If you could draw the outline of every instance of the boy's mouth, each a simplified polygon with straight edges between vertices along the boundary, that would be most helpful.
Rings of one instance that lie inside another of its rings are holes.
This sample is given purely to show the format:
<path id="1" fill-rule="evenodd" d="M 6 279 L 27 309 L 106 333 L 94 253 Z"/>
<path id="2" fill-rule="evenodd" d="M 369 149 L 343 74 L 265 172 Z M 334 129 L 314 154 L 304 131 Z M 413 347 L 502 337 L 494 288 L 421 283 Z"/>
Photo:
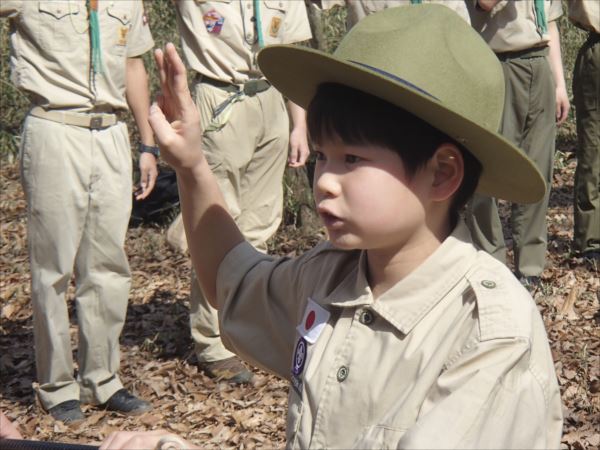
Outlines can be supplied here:
<path id="1" fill-rule="evenodd" d="M 326 228 L 330 229 L 334 229 L 339 228 L 344 224 L 343 220 L 326 209 L 318 206 L 317 210 L 321 219 L 326 227 Z"/>

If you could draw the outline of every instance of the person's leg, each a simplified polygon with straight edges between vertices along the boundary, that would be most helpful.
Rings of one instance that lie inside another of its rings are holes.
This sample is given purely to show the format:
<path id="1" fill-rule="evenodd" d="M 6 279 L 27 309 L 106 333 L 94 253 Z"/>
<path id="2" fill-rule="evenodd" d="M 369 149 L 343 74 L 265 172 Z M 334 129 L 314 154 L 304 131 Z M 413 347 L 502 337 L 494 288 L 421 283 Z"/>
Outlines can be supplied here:
<path id="1" fill-rule="evenodd" d="M 504 75 L 505 87 L 505 96 L 503 114 L 500 129 L 501 134 L 516 145 L 520 145 L 522 137 L 522 131 L 526 122 L 528 111 L 528 87 L 531 80 L 531 75 L 527 66 L 522 64 L 519 60 L 509 60 L 501 62 Z M 474 245 L 490 254 L 503 263 L 506 263 L 506 248 L 501 221 L 499 216 L 497 200 L 486 196 L 476 194 L 467 206 L 466 221 L 471 233 Z"/>
<path id="2" fill-rule="evenodd" d="M 491 255 L 504 264 L 506 264 L 506 245 L 504 239 L 502 225 L 499 214 L 497 200 L 493 198 L 476 193 L 467 205 L 466 212 L 466 223 L 469 228 L 473 242 L 478 247 Z"/>
<path id="3" fill-rule="evenodd" d="M 31 294 L 33 310 L 35 350 L 38 383 L 38 396 L 44 408 L 48 410 L 69 401 L 79 402 L 80 390 L 73 374 L 74 370 L 69 329 L 70 325 L 65 297 L 72 273 L 72 269 L 88 207 L 87 196 L 87 187 L 91 174 L 88 164 L 78 156 L 88 150 L 86 136 L 77 128 L 30 116 L 25 120 L 21 152 L 22 181 L 28 204 L 28 241 L 31 272 Z"/>
<path id="4" fill-rule="evenodd" d="M 103 404 L 123 386 L 118 376 L 119 362 L 119 339 L 125 319 L 130 285 L 130 272 L 124 248 L 124 243 L 131 207 L 131 155 L 126 125 L 121 123 L 104 130 L 90 131 L 91 141 L 86 158 L 92 170 L 89 187 L 89 207 L 83 229 L 83 233 L 75 264 L 77 314 L 79 325 L 79 343 L 78 356 L 82 403 Z"/>
<path id="5" fill-rule="evenodd" d="M 512 208 L 512 221 L 515 261 L 515 271 L 519 276 L 528 277 L 535 277 L 540 276 L 545 267 L 547 244 L 547 226 L 546 215 L 549 199 L 551 186 L 556 132 L 555 117 L 555 87 L 550 67 L 545 56 L 521 61 L 529 66 L 533 76 L 529 89 L 529 112 L 525 126 L 521 147 L 537 166 L 546 182 L 547 188 L 544 198 L 538 203 L 526 205 L 514 204 Z"/>
<path id="6" fill-rule="evenodd" d="M 203 140 L 203 150 L 216 178 L 232 216 L 237 221 L 241 211 L 241 201 L 240 188 L 241 178 L 246 166 L 252 158 L 259 122 L 254 123 L 255 117 L 247 111 L 248 102 L 252 99 L 248 98 L 234 105 L 228 120 L 221 129 L 205 132 Z M 211 376 L 226 378 L 234 382 L 248 382 L 253 375 L 223 345 L 220 336 L 217 311 L 210 305 L 204 296 L 195 276 L 192 274 L 190 300 L 190 328 L 199 365 Z M 200 83 L 192 87 L 196 105 L 199 110 L 202 124 L 210 124 L 214 108 L 223 102 L 232 94 L 216 87 Z M 244 124 L 252 121 L 250 129 Z"/>
<path id="7" fill-rule="evenodd" d="M 283 177 L 288 154 L 289 140 L 289 119 L 283 98 L 279 92 L 272 88 L 257 95 L 253 102 L 253 106 L 257 108 L 256 114 L 263 118 L 261 134 L 252 159 L 246 168 L 241 183 L 241 199 L 242 211 L 238 219 L 238 223 L 246 239 L 258 249 L 266 252 L 266 243 L 276 232 L 281 222 L 283 211 Z"/>
<path id="8" fill-rule="evenodd" d="M 577 126 L 578 143 L 577 156 L 577 166 L 575 174 L 574 199 L 574 240 L 573 245 L 575 252 L 581 254 L 595 252 L 600 252 L 600 105 L 600 38 L 596 35 L 585 42 L 578 53 L 573 76 L 573 89 Z"/>

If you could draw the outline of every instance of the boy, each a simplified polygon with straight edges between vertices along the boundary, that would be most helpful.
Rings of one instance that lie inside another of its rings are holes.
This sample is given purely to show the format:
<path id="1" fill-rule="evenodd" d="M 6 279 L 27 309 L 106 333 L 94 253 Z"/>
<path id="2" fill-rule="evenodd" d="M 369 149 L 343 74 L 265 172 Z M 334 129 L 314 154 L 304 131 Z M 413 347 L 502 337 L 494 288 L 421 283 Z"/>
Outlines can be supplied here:
<path id="1" fill-rule="evenodd" d="M 393 9 L 366 17 L 346 36 L 333 56 L 315 50 L 285 46 L 268 47 L 259 54 L 259 65 L 270 81 L 295 103 L 308 108 L 308 128 L 318 154 L 314 185 L 316 203 L 330 239 L 295 260 L 262 255 L 245 242 L 229 215 L 201 149 L 198 117 L 188 92 L 185 71 L 172 45 L 157 53 L 164 93 L 160 108 L 154 105 L 149 119 L 169 163 L 178 171 L 186 230 L 194 263 L 206 296 L 218 307 L 224 343 L 237 355 L 291 381 L 287 437 L 290 448 L 559 448 L 562 422 L 559 392 L 543 322 L 529 294 L 502 264 L 474 247 L 457 213 L 476 187 L 480 191 L 516 201 L 537 201 L 544 193 L 544 182 L 534 166 L 518 149 L 497 134 L 503 103 L 503 77 L 498 61 L 474 30 L 450 10 L 437 4 Z M 108 438 L 102 448 L 192 445 L 162 431 L 147 433 L 119 433 Z"/>

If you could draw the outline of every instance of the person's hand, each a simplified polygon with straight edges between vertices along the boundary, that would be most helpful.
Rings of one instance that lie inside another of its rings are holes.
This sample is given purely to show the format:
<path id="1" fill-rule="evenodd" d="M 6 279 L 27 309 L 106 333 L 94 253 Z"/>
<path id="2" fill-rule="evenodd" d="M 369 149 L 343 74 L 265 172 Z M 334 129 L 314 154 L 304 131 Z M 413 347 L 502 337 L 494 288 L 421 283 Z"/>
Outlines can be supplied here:
<path id="1" fill-rule="evenodd" d="M 161 157 L 177 171 L 190 170 L 205 161 L 201 146 L 202 133 L 199 114 L 189 92 L 185 67 L 173 44 L 168 43 L 163 51 L 159 49 L 155 51 L 155 59 L 158 70 L 162 92 L 158 99 L 158 103 L 151 105 L 149 121 L 161 149 Z"/>
<path id="2" fill-rule="evenodd" d="M 151 193 L 155 185 L 158 173 L 156 157 L 150 153 L 144 152 L 139 155 L 140 183 L 140 193 L 136 195 L 136 200 L 143 200 Z"/>
<path id="3" fill-rule="evenodd" d="M 5 416 L 3 412 L 0 411 L 0 440 L 7 439 L 24 439 L 20 433 L 14 424 Z"/>
<path id="4" fill-rule="evenodd" d="M 288 166 L 297 168 L 303 166 L 308 158 L 310 152 L 308 142 L 306 130 L 300 127 L 295 127 L 290 134 L 290 150 L 288 158 Z"/>
<path id="5" fill-rule="evenodd" d="M 561 124 L 567 119 L 570 108 L 570 104 L 566 90 L 565 86 L 556 88 L 556 121 L 559 126 Z"/>
<path id="6" fill-rule="evenodd" d="M 104 440 L 99 448 L 100 450 L 135 449 L 154 449 L 158 448 L 159 444 L 164 445 L 164 448 L 175 449 L 195 449 L 199 448 L 187 441 L 175 435 L 164 430 L 156 430 L 154 431 L 139 432 L 137 431 L 129 432 L 121 431 L 112 433 Z"/>

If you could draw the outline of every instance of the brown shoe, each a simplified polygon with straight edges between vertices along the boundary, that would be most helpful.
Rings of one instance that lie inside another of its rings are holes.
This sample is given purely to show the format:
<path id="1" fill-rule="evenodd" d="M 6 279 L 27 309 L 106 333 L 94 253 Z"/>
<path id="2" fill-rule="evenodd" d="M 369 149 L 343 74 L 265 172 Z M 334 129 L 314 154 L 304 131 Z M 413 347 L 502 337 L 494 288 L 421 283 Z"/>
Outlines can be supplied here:
<path id="1" fill-rule="evenodd" d="M 249 383 L 253 377 L 253 373 L 247 369 L 237 357 L 232 357 L 222 360 L 199 363 L 199 367 L 208 376 L 215 379 L 227 381 L 234 384 L 242 384 Z"/>

